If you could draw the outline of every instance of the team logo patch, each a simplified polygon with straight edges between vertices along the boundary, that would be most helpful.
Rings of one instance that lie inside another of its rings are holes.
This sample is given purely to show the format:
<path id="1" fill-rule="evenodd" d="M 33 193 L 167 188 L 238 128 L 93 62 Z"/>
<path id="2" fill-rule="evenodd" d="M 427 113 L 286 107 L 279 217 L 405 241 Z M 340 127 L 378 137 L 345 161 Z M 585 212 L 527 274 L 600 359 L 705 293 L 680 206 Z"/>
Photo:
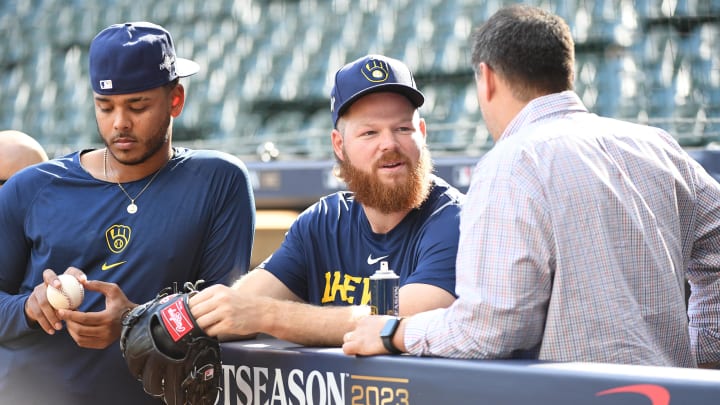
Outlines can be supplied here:
<path id="1" fill-rule="evenodd" d="M 108 248 L 114 253 L 118 253 L 124 250 L 127 245 L 130 241 L 131 235 L 131 228 L 127 226 L 115 224 L 106 230 L 105 236 Z"/>
<path id="2" fill-rule="evenodd" d="M 164 326 L 175 342 L 179 341 L 182 337 L 191 332 L 194 327 L 185 307 L 182 300 L 178 299 L 167 307 L 161 310 L 161 316 Z"/>
<path id="3" fill-rule="evenodd" d="M 369 81 L 374 83 L 378 83 L 383 82 L 388 80 L 389 76 L 389 67 L 387 63 L 380 60 L 372 59 L 363 66 L 361 71 L 364 77 Z"/>
<path id="4" fill-rule="evenodd" d="M 114 88 L 113 87 L 113 85 L 112 80 L 100 80 L 99 82 L 100 88 L 105 90 Z"/>

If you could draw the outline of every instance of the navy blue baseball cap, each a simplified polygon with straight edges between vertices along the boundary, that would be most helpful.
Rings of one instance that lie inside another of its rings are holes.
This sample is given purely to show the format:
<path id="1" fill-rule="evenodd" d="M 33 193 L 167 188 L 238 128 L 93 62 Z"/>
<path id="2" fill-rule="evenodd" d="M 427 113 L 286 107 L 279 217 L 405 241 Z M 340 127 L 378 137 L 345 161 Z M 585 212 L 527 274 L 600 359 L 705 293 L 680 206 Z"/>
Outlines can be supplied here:
<path id="1" fill-rule="evenodd" d="M 101 31 L 92 41 L 89 52 L 89 67 L 91 84 L 94 91 L 99 94 L 106 95 L 134 93 L 162 86 L 178 78 L 193 75 L 199 71 L 199 65 L 194 61 L 176 57 L 173 41 L 169 32 L 159 25 L 147 22 L 129 22 L 122 24 L 114 24 Z"/>
<path id="2" fill-rule="evenodd" d="M 349 63 L 337 71 L 331 93 L 330 105 L 334 127 L 336 126 L 338 119 L 350 106 L 354 102 L 361 97 L 370 93 L 379 92 L 393 92 L 401 94 L 407 97 L 416 108 L 424 104 L 424 95 L 418 90 L 410 69 L 401 61 L 381 55 L 371 54 Z"/>

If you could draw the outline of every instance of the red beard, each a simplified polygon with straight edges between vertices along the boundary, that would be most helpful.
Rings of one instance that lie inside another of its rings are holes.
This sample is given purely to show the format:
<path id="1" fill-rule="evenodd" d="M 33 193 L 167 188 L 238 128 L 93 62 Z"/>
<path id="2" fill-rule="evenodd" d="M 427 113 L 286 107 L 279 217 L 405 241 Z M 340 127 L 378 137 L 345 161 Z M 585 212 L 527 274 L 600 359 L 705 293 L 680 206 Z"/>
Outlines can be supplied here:
<path id="1" fill-rule="evenodd" d="M 387 184 L 378 179 L 377 168 L 381 166 L 382 162 L 399 161 L 409 165 L 410 161 L 405 155 L 394 151 L 386 153 L 375 163 L 372 173 L 366 173 L 356 168 L 352 163 L 343 149 L 343 160 L 338 162 L 339 175 L 345 182 L 349 190 L 353 192 L 355 200 L 366 206 L 376 209 L 383 213 L 390 213 L 403 211 L 419 207 L 426 199 L 430 190 L 430 177 L 433 167 L 427 149 L 423 148 L 418 161 L 414 166 L 409 166 L 408 176 L 402 181 L 398 181 L 393 184 Z"/>

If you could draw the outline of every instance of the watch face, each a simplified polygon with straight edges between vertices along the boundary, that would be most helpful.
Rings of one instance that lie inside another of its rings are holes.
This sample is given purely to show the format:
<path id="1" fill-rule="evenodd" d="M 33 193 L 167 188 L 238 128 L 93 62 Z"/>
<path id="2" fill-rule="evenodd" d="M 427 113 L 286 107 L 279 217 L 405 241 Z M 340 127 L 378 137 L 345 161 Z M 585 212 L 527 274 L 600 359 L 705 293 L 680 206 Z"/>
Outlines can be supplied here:
<path id="1" fill-rule="evenodd" d="M 380 334 L 381 337 L 389 337 L 393 335 L 399 324 L 400 320 L 397 318 L 392 318 L 387 321 L 381 331 Z"/>

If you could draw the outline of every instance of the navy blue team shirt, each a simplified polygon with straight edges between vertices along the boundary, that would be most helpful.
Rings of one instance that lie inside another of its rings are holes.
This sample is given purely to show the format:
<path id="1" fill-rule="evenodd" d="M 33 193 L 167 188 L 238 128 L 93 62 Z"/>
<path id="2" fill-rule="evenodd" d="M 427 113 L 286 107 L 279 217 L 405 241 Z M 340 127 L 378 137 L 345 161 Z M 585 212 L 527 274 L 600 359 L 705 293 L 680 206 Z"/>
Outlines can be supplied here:
<path id="1" fill-rule="evenodd" d="M 369 276 L 380 268 L 380 261 L 387 261 L 390 268 L 400 276 L 400 284 L 421 283 L 439 287 L 455 295 L 455 264 L 459 235 L 459 214 L 464 195 L 439 177 L 432 176 L 432 187 L 428 198 L 420 207 L 411 211 L 396 227 L 386 234 L 378 234 L 373 232 L 361 205 L 355 201 L 351 192 L 344 191 L 326 196 L 303 212 L 290 227 L 281 246 L 259 266 L 276 276 L 296 295 L 307 302 L 318 305 L 364 305 L 370 302 Z"/>
<path id="2" fill-rule="evenodd" d="M 255 211 L 253 195 L 246 167 L 239 159 L 221 152 L 174 148 L 174 156 L 137 200 L 138 212 L 131 215 L 126 210 L 129 200 L 115 183 L 95 179 L 81 167 L 79 152 L 25 169 L 13 176 L 0 191 L 0 357 L 0 403 L 104 404 L 156 404 L 163 403 L 143 392 L 141 383 L 132 377 L 116 342 L 103 350 L 79 348 L 65 329 L 52 335 L 28 324 L 24 312 L 24 304 L 34 287 L 42 281 L 42 271 L 50 267 L 60 274 L 69 266 L 79 267 L 92 279 L 117 283 L 132 302 L 143 303 L 153 298 L 159 291 L 175 282 L 181 289 L 184 282 L 204 279 L 207 285 L 218 283 L 228 284 L 248 270 L 254 233 Z M 105 308 L 104 295 L 87 290 L 80 311 L 99 311 Z M 135 197 L 149 181 L 149 177 L 124 185 L 130 195 Z"/>

